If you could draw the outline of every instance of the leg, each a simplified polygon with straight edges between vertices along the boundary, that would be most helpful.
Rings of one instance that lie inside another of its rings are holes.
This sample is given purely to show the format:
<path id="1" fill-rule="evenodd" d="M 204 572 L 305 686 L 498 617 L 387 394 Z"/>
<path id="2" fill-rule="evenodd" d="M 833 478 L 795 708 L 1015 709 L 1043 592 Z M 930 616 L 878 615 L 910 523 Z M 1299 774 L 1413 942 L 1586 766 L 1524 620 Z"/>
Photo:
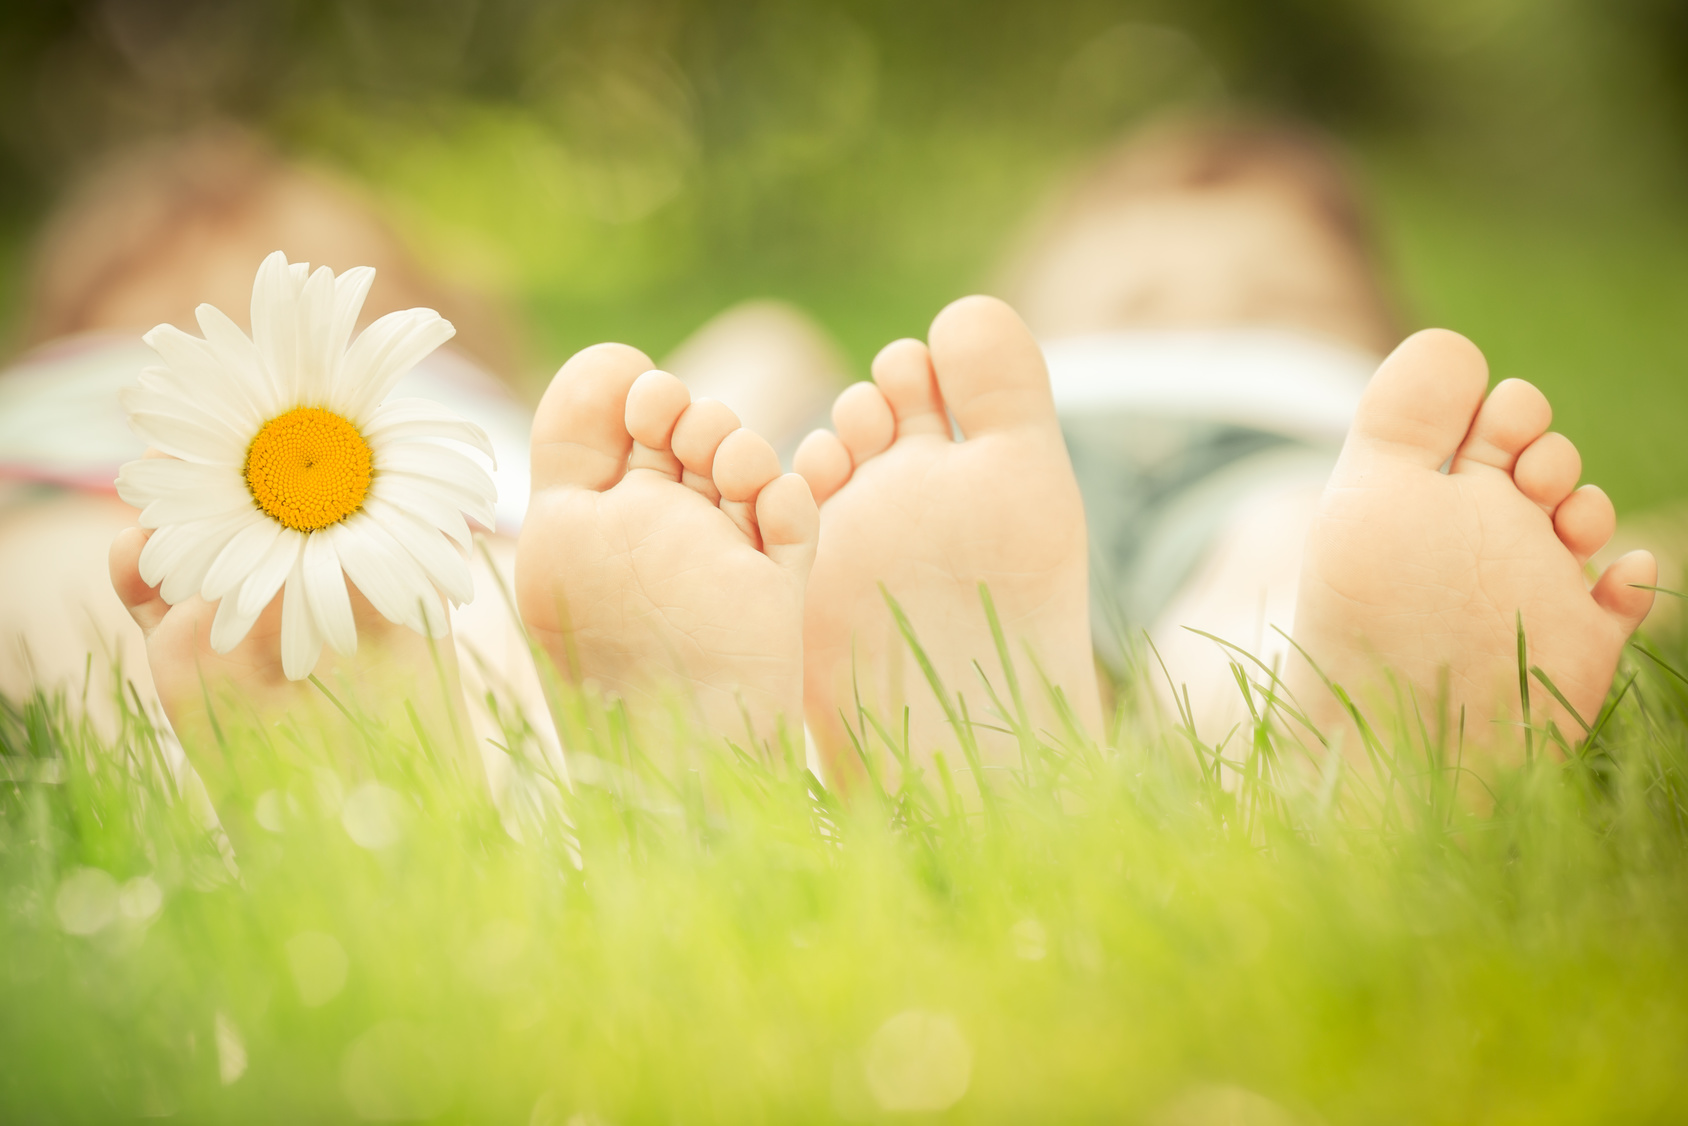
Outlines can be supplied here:
<path id="1" fill-rule="evenodd" d="M 1217 738 L 1249 715 L 1228 667 L 1231 654 L 1202 633 L 1242 646 L 1267 663 L 1279 662 L 1288 647 L 1274 627 L 1290 630 L 1307 526 L 1342 439 L 1343 420 L 1381 356 L 1401 338 L 1371 245 L 1362 200 L 1349 182 L 1339 150 L 1316 133 L 1293 125 L 1216 119 L 1152 125 L 1098 161 L 1090 173 L 1051 202 L 1005 278 L 1014 303 L 1044 342 L 1090 523 L 1098 648 L 1120 674 L 1136 666 L 1127 656 L 1145 626 L 1174 683 L 1149 659 L 1144 675 L 1169 716 L 1189 703 L 1202 734 Z M 1064 345 L 1112 348 L 1114 381 Z M 1258 389 L 1247 411 L 1216 385 L 1250 385 Z M 1306 408 L 1310 396 L 1327 398 L 1322 427 Z M 1111 389 L 1119 401 L 1098 404 L 1097 393 Z M 1222 423 L 1231 444 L 1211 438 Z"/>
<path id="2" fill-rule="evenodd" d="M 135 524 L 137 511 L 116 499 L 64 491 L 35 503 L 20 502 L 0 513 L 0 633 L 5 642 L 0 658 L 0 691 L 18 700 L 37 690 L 68 689 L 72 700 L 83 700 L 102 734 L 115 738 L 118 730 L 115 674 L 120 667 L 125 678 L 134 682 L 143 699 L 152 698 L 151 681 L 141 640 L 110 584 L 104 556 L 115 535 Z"/>

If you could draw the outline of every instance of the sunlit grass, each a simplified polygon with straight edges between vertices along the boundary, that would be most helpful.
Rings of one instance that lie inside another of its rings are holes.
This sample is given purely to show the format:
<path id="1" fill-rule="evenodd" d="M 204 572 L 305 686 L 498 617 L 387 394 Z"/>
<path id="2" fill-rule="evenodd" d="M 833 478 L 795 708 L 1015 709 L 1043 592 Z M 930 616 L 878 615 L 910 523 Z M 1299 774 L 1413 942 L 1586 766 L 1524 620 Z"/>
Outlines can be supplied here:
<path id="1" fill-rule="evenodd" d="M 616 707 L 573 692 L 559 697 L 573 789 L 510 717 L 516 778 L 502 812 L 411 732 L 333 744 L 298 726 L 221 733 L 242 766 L 222 813 L 250 829 L 234 857 L 175 781 L 163 742 L 132 706 L 116 742 L 100 738 L 65 696 L 41 696 L 0 709 L 0 1121 L 114 1121 L 155 1114 L 228 1122 L 430 1119 L 479 1123 L 818 1122 L 930 1116 L 963 1121 L 1205 1123 L 1673 1120 L 1688 1103 L 1680 1054 L 1688 1034 L 1688 689 L 1681 647 L 1649 643 L 1633 684 L 1592 743 L 1472 782 L 1454 749 L 1414 722 L 1373 722 L 1389 785 L 1315 763 L 1267 723 L 1228 734 L 1149 728 L 1127 689 L 1111 746 L 1019 727 L 1017 698 L 1041 689 L 1023 664 L 1016 683 L 944 686 L 957 719 L 1018 733 L 1023 761 L 983 773 L 965 750 L 922 772 L 896 717 L 851 717 L 876 781 L 846 798 L 820 787 L 797 748 L 640 746 Z"/>

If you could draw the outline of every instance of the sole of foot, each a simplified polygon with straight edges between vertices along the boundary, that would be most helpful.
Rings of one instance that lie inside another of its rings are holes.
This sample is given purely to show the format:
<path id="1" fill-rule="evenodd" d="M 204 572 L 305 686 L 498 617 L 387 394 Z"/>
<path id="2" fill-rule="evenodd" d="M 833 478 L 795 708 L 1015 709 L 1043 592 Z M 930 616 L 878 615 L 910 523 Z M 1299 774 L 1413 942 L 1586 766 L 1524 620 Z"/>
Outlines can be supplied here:
<path id="1" fill-rule="evenodd" d="M 857 727 L 857 699 L 900 739 L 907 710 L 910 754 L 919 763 L 941 748 L 956 763 L 957 737 L 889 611 L 886 594 L 899 604 L 949 696 L 964 695 L 971 718 L 1001 727 L 979 678 L 982 669 L 1005 704 L 1011 698 L 979 591 L 983 583 L 995 604 L 1034 728 L 1061 736 L 1065 724 L 1027 656 L 1064 692 L 1073 717 L 1093 734 L 1100 726 L 1100 708 L 1089 632 L 1087 539 L 1082 504 L 1059 427 L 1041 352 L 1016 313 L 996 299 L 970 296 L 943 309 L 931 326 L 928 344 L 910 339 L 889 344 L 873 362 L 873 381 L 846 389 L 832 410 L 835 432 L 816 431 L 799 448 L 795 462 L 821 504 L 820 542 L 806 606 L 805 651 L 808 723 L 832 772 L 848 779 L 860 768 L 849 732 Z M 1019 753 L 1016 739 L 980 730 L 980 750 L 987 764 L 1013 762 Z"/>
<path id="2" fill-rule="evenodd" d="M 1466 741 L 1499 749 L 1523 742 L 1509 722 L 1522 716 L 1516 631 L 1521 619 L 1530 665 L 1540 667 L 1578 716 L 1574 717 L 1532 676 L 1531 721 L 1556 724 L 1573 745 L 1604 704 L 1623 646 L 1651 608 L 1657 569 L 1651 554 L 1637 550 L 1617 560 L 1590 586 L 1584 565 L 1615 531 L 1614 506 L 1597 486 L 1577 487 L 1582 461 L 1571 441 L 1548 430 L 1552 412 L 1547 398 L 1528 382 L 1508 378 L 1485 395 L 1489 372 L 1479 349 L 1458 334 L 1431 329 L 1408 338 L 1381 366 L 1366 392 L 1310 533 L 1296 613 L 1295 639 L 1329 678 L 1358 698 L 1379 699 L 1388 673 L 1411 690 L 1422 714 L 1464 719 Z M 1313 671 L 1297 660 L 1290 684 L 1316 721 L 1340 722 L 1334 699 Z"/>
<path id="3" fill-rule="evenodd" d="M 797 474 L 782 474 L 773 450 L 719 402 L 692 400 L 684 385 L 630 347 L 606 343 L 576 354 L 558 373 L 537 410 L 533 432 L 533 496 L 517 548 L 517 601 L 524 624 L 564 676 L 624 699 L 638 724 L 676 713 L 705 735 L 766 744 L 784 733 L 800 740 L 802 701 L 802 612 L 805 583 L 814 557 L 818 517 L 807 484 Z"/>

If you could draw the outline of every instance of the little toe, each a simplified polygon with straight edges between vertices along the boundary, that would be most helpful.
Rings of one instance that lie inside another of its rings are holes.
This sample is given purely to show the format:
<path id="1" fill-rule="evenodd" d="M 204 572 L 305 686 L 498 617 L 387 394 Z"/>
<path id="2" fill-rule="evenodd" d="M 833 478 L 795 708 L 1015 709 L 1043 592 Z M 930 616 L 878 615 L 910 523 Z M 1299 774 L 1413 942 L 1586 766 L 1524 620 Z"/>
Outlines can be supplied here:
<path id="1" fill-rule="evenodd" d="M 1396 348 L 1373 376 L 1357 408 L 1347 448 L 1381 452 L 1430 469 L 1439 469 L 1461 446 L 1478 411 L 1488 379 L 1487 364 L 1477 347 L 1458 333 L 1433 328 L 1413 334 Z"/>
<path id="2" fill-rule="evenodd" d="M 681 415 L 673 430 L 669 446 L 683 466 L 682 482 L 715 503 L 720 499 L 720 494 L 712 479 L 713 467 L 719 448 L 726 437 L 740 428 L 740 422 L 736 414 L 724 404 L 715 400 L 704 399 L 692 402 Z"/>
<path id="3" fill-rule="evenodd" d="M 882 393 L 894 416 L 896 435 L 924 434 L 951 435 L 951 428 L 927 346 L 918 340 L 901 339 L 885 346 L 874 359 L 872 369 L 874 384 Z"/>
<path id="4" fill-rule="evenodd" d="M 532 479 L 534 491 L 558 487 L 603 490 L 615 484 L 624 473 L 632 443 L 625 421 L 627 396 L 634 382 L 653 365 L 639 350 L 621 344 L 600 344 L 577 353 L 555 376 L 536 410 L 532 433 Z"/>
<path id="5" fill-rule="evenodd" d="M 954 301 L 936 316 L 929 333 L 932 360 L 943 400 L 965 437 L 975 437 L 987 432 L 1033 425 L 1059 432 L 1047 368 L 1038 344 L 1014 310 L 995 297 L 973 296 Z"/>
<path id="6" fill-rule="evenodd" d="M 149 635 L 163 619 L 170 608 L 160 595 L 158 587 L 148 585 L 140 574 L 140 555 L 150 535 L 144 528 L 132 527 L 120 532 L 109 549 L 108 566 L 114 589 L 122 603 L 145 635 Z"/>
<path id="7" fill-rule="evenodd" d="M 1553 513 L 1554 528 L 1560 540 L 1580 563 L 1584 563 L 1610 540 L 1616 529 L 1615 509 L 1609 498 L 1597 485 L 1586 485 L 1566 498 Z"/>
<path id="8" fill-rule="evenodd" d="M 1579 452 L 1569 439 L 1559 433 L 1546 433 L 1527 446 L 1518 456 L 1513 469 L 1514 480 L 1521 492 L 1550 513 L 1554 512 L 1571 494 L 1581 476 L 1582 466 Z"/>
<path id="9" fill-rule="evenodd" d="M 755 516 L 766 555 L 801 581 L 806 579 L 815 556 L 819 525 L 818 506 L 804 477 L 796 472 L 778 477 L 760 489 L 756 499 Z"/>
<path id="10" fill-rule="evenodd" d="M 832 412 L 834 428 L 853 465 L 858 466 L 888 449 L 896 434 L 896 422 L 892 409 L 882 389 L 873 382 L 859 382 L 844 390 L 835 401 Z"/>
<path id="11" fill-rule="evenodd" d="M 781 474 L 779 461 L 771 446 L 755 432 L 740 428 L 722 440 L 715 459 L 712 476 L 721 496 L 720 507 L 757 547 L 763 546 L 756 523 L 755 500 L 760 491 Z"/>
<path id="12" fill-rule="evenodd" d="M 1639 549 L 1622 556 L 1608 567 L 1591 592 L 1594 599 L 1628 634 L 1633 632 L 1643 621 L 1653 604 L 1658 571 L 1656 561 L 1650 552 Z"/>
<path id="13" fill-rule="evenodd" d="M 671 449 L 672 437 L 678 422 L 691 402 L 690 392 L 678 378 L 664 371 L 652 370 L 640 375 L 628 393 L 625 416 L 627 429 L 634 442 L 628 465 L 629 470 L 651 470 L 676 481 L 680 480 L 683 466 Z"/>
<path id="14" fill-rule="evenodd" d="M 1452 468 L 1456 473 L 1471 462 L 1511 472 L 1523 451 L 1545 434 L 1552 418 L 1551 406 L 1543 393 L 1533 385 L 1521 379 L 1506 379 L 1493 389 L 1479 410 L 1469 434 L 1457 453 Z"/>
<path id="15" fill-rule="evenodd" d="M 853 468 L 849 452 L 839 437 L 831 431 L 822 429 L 811 432 L 797 448 L 793 461 L 793 469 L 806 480 L 813 500 L 817 504 L 823 503 L 841 488 L 849 480 Z"/>

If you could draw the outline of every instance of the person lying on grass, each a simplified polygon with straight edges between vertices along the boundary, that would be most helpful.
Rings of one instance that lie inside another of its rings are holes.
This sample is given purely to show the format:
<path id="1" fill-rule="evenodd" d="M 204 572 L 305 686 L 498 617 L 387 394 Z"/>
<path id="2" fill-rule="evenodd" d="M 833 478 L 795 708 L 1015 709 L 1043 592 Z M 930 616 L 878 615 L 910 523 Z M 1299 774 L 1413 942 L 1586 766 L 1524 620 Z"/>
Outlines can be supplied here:
<path id="1" fill-rule="evenodd" d="M 798 473 L 782 474 L 771 447 L 717 404 L 693 403 L 685 387 L 632 348 L 608 343 L 583 351 L 561 369 L 538 408 L 533 431 L 533 496 L 518 545 L 516 597 L 524 625 L 561 671 L 623 698 L 637 727 L 662 723 L 678 687 L 702 730 L 727 739 L 768 743 L 808 722 L 831 770 L 847 778 L 853 701 L 883 717 L 905 710 L 915 760 L 952 743 L 953 703 L 927 691 L 891 604 L 901 607 L 934 673 L 950 690 L 968 694 L 978 672 L 1001 684 L 1005 676 L 979 592 L 988 589 L 1011 654 L 1059 692 L 1025 692 L 1030 723 L 1098 735 L 1103 713 L 1090 653 L 1085 521 L 1037 343 L 1010 307 L 991 297 L 967 297 L 940 312 L 925 342 L 900 340 L 879 353 L 872 381 L 847 389 L 834 408 L 835 432 L 815 433 L 798 453 Z M 1582 563 L 1612 535 L 1615 514 L 1601 491 L 1575 488 L 1581 465 L 1573 445 L 1547 431 L 1549 403 L 1531 384 L 1508 379 L 1486 395 L 1488 372 L 1477 349 L 1457 334 L 1433 330 L 1412 335 L 1385 361 L 1365 394 L 1309 538 L 1294 634 L 1308 661 L 1292 663 L 1284 678 L 1315 724 L 1331 724 L 1344 714 L 1325 677 L 1364 699 L 1392 673 L 1418 698 L 1464 713 L 1469 730 L 1517 716 L 1517 623 L 1531 639 L 1531 657 L 1563 695 L 1535 715 L 1571 730 L 1564 706 L 1592 718 L 1608 692 L 1622 646 L 1650 608 L 1656 565 L 1645 551 L 1622 557 L 1589 589 Z M 215 609 L 198 596 L 170 604 L 139 573 L 146 532 L 122 534 L 110 554 L 114 586 L 145 634 L 159 694 L 174 724 L 204 726 L 202 680 L 282 692 L 292 669 L 286 597 L 277 593 L 238 646 L 214 653 Z M 438 655 L 405 641 L 336 655 L 351 681 L 382 674 L 420 685 L 440 676 Z M 381 592 L 363 590 L 388 624 L 380 626 L 361 599 L 344 612 L 384 636 L 409 614 Z M 1010 760 L 1013 737 L 987 731 L 979 742 L 986 763 Z"/>

